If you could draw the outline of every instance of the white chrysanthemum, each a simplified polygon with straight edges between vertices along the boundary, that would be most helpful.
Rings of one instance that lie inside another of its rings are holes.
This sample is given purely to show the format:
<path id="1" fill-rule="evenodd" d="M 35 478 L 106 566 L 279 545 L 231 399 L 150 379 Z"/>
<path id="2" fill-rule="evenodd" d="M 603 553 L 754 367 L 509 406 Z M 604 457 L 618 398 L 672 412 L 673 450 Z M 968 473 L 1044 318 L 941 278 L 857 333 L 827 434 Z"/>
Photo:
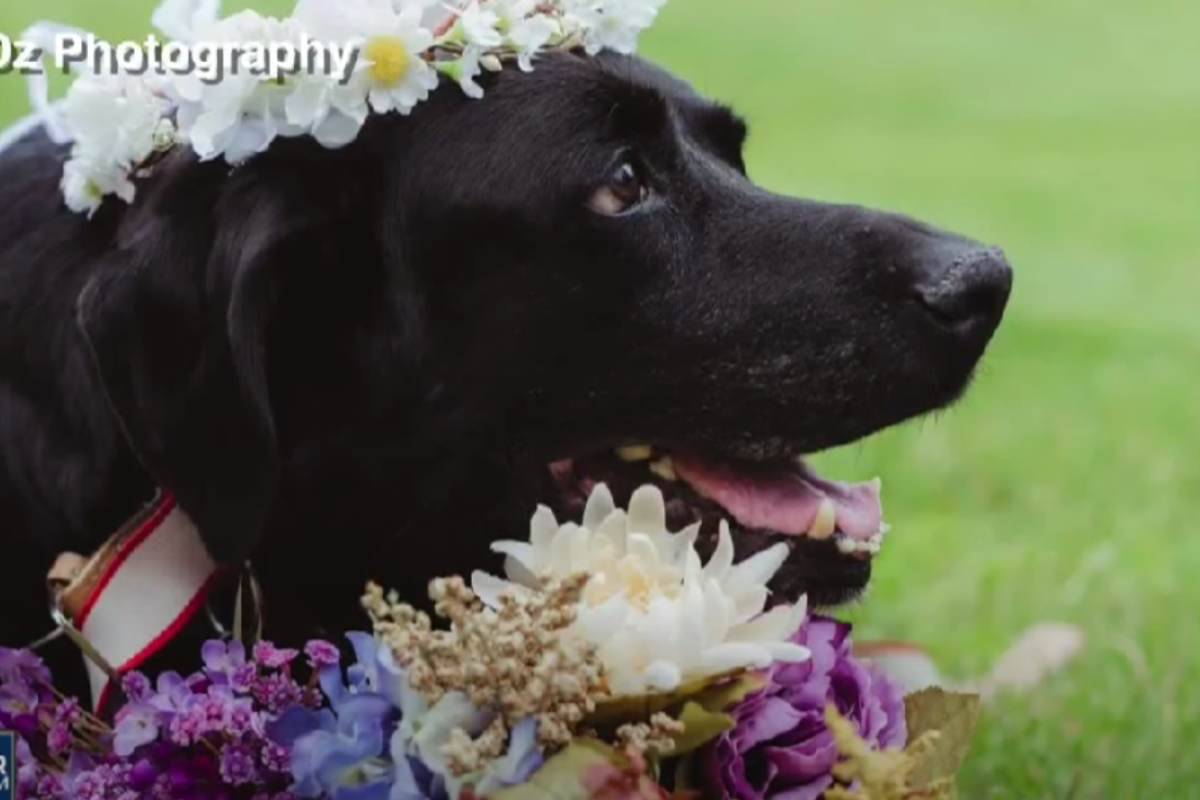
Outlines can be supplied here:
<path id="1" fill-rule="evenodd" d="M 173 126 L 166 117 L 170 104 L 148 88 L 144 82 L 123 77 L 88 74 L 80 77 L 71 87 L 62 105 L 61 116 L 69 137 L 74 141 L 71 156 L 65 166 L 61 185 L 67 205 L 75 212 L 93 214 L 99 207 L 105 195 L 114 194 L 126 202 L 134 201 L 135 188 L 130 176 L 133 170 L 158 150 L 169 148 L 174 141 Z"/>
<path id="2" fill-rule="evenodd" d="M 638 39 L 642 31 L 650 27 L 665 4 L 667 0 L 565 0 L 569 22 L 582 34 L 586 51 L 592 56 L 603 50 L 610 50 L 624 54 L 632 54 L 636 49 Z"/>
<path id="3" fill-rule="evenodd" d="M 653 486 L 642 487 L 632 496 L 628 513 L 615 508 L 609 489 L 599 484 L 589 498 L 582 525 L 559 525 L 551 511 L 542 506 L 531 520 L 531 542 L 498 542 L 492 549 L 506 555 L 508 582 L 483 573 L 474 574 L 473 588 L 486 603 L 495 606 L 503 593 L 527 591 L 547 579 L 564 579 L 581 573 L 592 576 L 584 591 L 573 630 L 596 646 L 615 692 L 622 695 L 671 690 L 683 683 L 746 667 L 762 668 L 775 661 L 801 661 L 809 658 L 808 650 L 789 641 L 803 622 L 806 609 L 803 600 L 793 606 L 778 606 L 764 614 L 768 593 L 767 584 L 786 559 L 789 547 L 781 543 L 735 565 L 732 539 L 727 525 L 722 523 L 716 552 L 705 566 L 693 546 L 699 531 L 698 524 L 674 535 L 666 529 L 663 495 Z"/>
<path id="4" fill-rule="evenodd" d="M 407 114 L 437 87 L 437 73 L 426 61 L 424 55 L 434 43 L 433 33 L 421 24 L 427 4 L 420 2 L 393 4 L 392 0 L 343 0 L 334 4 L 328 0 L 300 0 L 294 18 L 317 39 L 327 42 L 352 45 L 359 48 L 359 58 L 344 97 L 357 100 L 357 105 L 348 104 L 342 112 L 349 111 L 353 117 L 369 102 L 370 108 L 379 113 L 395 111 Z"/>

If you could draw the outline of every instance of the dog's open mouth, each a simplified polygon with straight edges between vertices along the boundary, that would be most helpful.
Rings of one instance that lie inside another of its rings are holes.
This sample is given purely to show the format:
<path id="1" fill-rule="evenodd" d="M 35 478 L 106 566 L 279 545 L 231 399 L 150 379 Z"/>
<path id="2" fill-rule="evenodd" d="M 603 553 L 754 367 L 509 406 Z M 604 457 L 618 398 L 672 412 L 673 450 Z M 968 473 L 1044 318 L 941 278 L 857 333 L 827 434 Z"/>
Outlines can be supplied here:
<path id="1" fill-rule="evenodd" d="M 855 485 L 823 479 L 802 459 L 750 462 L 714 459 L 691 454 L 669 453 L 655 446 L 637 445 L 555 462 L 549 468 L 558 497 L 557 510 L 578 520 L 591 489 L 598 483 L 606 483 L 619 503 L 626 502 L 635 489 L 649 482 L 659 486 L 665 497 L 669 525 L 674 531 L 697 522 L 701 522 L 700 548 L 715 546 L 718 524 L 723 518 L 730 523 L 740 559 L 781 541 L 787 542 L 793 552 L 772 586 L 785 601 L 806 593 L 813 605 L 835 605 L 856 597 L 870 577 L 870 560 L 880 549 L 888 527 L 883 520 L 879 480 Z"/>

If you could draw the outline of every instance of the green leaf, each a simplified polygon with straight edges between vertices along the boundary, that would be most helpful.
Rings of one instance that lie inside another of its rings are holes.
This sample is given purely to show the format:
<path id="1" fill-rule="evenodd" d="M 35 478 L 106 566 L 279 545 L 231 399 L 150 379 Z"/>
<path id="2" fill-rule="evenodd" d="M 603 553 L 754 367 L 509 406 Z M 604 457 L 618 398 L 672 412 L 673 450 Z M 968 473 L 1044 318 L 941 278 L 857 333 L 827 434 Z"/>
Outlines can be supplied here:
<path id="1" fill-rule="evenodd" d="M 686 702 L 693 701 L 708 711 L 724 711 L 735 705 L 749 695 L 765 686 L 766 678 L 764 673 L 740 671 L 738 672 L 690 682 L 669 693 L 612 698 L 597 704 L 597 708 L 585 721 L 586 726 L 602 730 L 614 730 L 624 723 L 648 721 L 655 713 L 665 712 L 676 718 Z"/>
<path id="2" fill-rule="evenodd" d="M 584 784 L 584 778 L 591 770 L 608 766 L 624 769 L 626 765 L 623 758 L 614 750 L 602 742 L 591 739 L 579 739 L 547 761 L 531 778 L 529 782 L 520 786 L 512 787 L 490 795 L 490 800 L 589 800 L 590 796 Z"/>
<path id="3" fill-rule="evenodd" d="M 961 767 L 968 753 L 981 711 L 981 703 L 979 695 L 948 692 L 937 688 L 931 688 L 909 695 L 905 702 L 909 742 L 915 741 L 928 732 L 935 731 L 940 734 L 927 756 L 923 758 L 912 776 L 913 785 L 928 785 L 940 779 L 952 779 Z"/>
<path id="4" fill-rule="evenodd" d="M 684 725 L 684 732 L 675 738 L 675 747 L 669 755 L 671 757 L 683 756 L 695 751 L 724 732 L 733 729 L 735 721 L 729 714 L 708 710 L 697 702 L 688 701 L 677 719 Z"/>

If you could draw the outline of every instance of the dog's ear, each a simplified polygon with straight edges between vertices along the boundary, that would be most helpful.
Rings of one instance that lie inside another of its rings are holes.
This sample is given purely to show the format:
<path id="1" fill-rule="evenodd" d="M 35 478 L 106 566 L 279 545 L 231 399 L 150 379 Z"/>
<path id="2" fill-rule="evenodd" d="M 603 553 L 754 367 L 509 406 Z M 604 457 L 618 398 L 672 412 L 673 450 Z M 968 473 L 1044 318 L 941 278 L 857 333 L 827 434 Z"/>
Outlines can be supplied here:
<path id="1" fill-rule="evenodd" d="M 183 510 L 193 518 L 214 558 L 235 564 L 251 554 L 276 495 L 280 459 L 268 385 L 268 328 L 277 291 L 280 255 L 304 225 L 305 214 L 279 192 L 249 185 L 242 191 L 223 195 L 213 205 L 179 196 L 143 199 L 117 226 L 117 248 L 79 295 L 76 311 L 78 325 L 109 404 L 133 450 L 157 485 L 172 492 Z"/>

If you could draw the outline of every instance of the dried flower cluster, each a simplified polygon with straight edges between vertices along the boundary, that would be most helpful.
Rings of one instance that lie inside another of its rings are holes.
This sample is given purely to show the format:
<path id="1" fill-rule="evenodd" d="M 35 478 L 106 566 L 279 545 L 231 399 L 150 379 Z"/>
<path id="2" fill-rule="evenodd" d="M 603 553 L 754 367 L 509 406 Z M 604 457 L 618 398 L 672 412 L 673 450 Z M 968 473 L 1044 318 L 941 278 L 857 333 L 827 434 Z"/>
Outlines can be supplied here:
<path id="1" fill-rule="evenodd" d="M 454 775 L 463 776 L 480 771 L 490 762 L 502 756 L 508 746 L 509 731 L 504 718 L 497 716 L 479 737 L 473 738 L 462 728 L 457 728 L 450 733 L 449 739 L 443 750 L 449 769 Z"/>
<path id="2" fill-rule="evenodd" d="M 580 722 L 595 709 L 596 701 L 608 696 L 607 680 L 593 648 L 577 637 L 562 635 L 575 621 L 575 609 L 587 580 L 586 575 L 546 584 L 541 591 L 504 596 L 497 609 L 486 608 L 460 578 L 437 579 L 431 585 L 430 595 L 437 615 L 450 623 L 448 630 L 435 630 L 428 615 L 386 596 L 380 586 L 370 585 L 363 601 L 379 637 L 408 672 L 412 688 L 433 704 L 451 692 L 462 692 L 476 708 L 496 711 L 499 721 L 474 740 L 474 754 L 461 735 L 454 735 L 451 759 L 468 772 L 477 761 L 495 758 L 502 750 L 510 729 L 525 718 L 537 719 L 540 743 L 551 748 L 567 745 Z"/>
<path id="3" fill-rule="evenodd" d="M 631 750 L 643 756 L 662 757 L 671 755 L 675 751 L 676 739 L 685 732 L 685 724 L 662 712 L 653 715 L 647 723 L 629 723 L 618 728 L 615 735 L 626 751 Z"/>

